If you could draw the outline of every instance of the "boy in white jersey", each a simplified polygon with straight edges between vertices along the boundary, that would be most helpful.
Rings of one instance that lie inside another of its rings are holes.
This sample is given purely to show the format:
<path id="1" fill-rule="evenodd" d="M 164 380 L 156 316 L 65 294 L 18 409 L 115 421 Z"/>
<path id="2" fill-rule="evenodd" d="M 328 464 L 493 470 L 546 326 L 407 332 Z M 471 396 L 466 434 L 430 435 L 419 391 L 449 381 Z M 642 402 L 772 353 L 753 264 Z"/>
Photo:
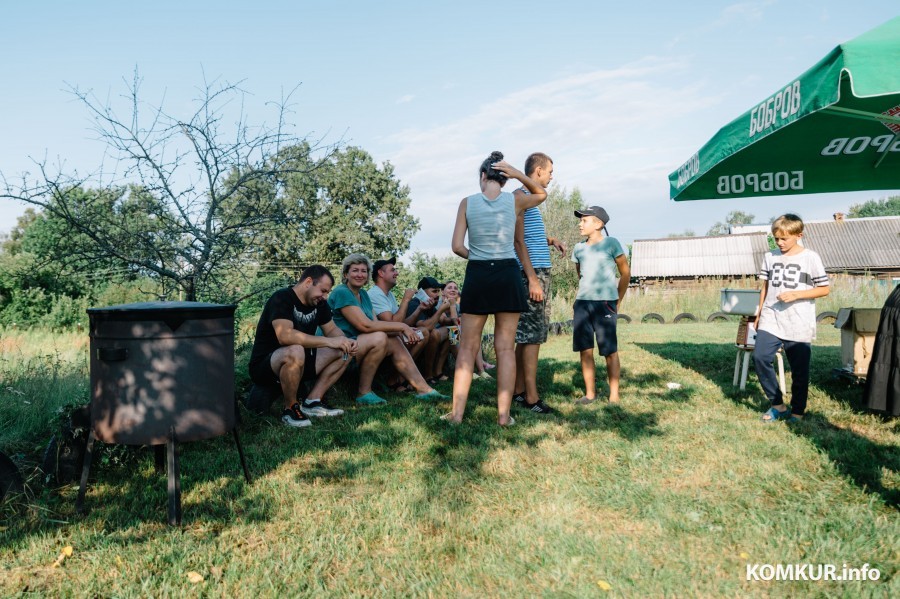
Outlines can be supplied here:
<path id="1" fill-rule="evenodd" d="M 775 219 L 771 228 L 778 250 L 767 252 L 758 277 L 765 282 L 755 323 L 758 331 L 754 353 L 755 366 L 759 381 L 772 407 L 761 417 L 765 423 L 780 420 L 796 421 L 803 417 L 807 403 L 811 346 L 816 334 L 815 299 L 829 294 L 829 280 L 820 257 L 814 252 L 798 244 L 803 234 L 803 223 L 798 215 L 786 214 Z M 782 348 L 787 358 L 792 372 L 791 407 L 786 407 L 776 377 L 773 364 L 776 352 Z"/>

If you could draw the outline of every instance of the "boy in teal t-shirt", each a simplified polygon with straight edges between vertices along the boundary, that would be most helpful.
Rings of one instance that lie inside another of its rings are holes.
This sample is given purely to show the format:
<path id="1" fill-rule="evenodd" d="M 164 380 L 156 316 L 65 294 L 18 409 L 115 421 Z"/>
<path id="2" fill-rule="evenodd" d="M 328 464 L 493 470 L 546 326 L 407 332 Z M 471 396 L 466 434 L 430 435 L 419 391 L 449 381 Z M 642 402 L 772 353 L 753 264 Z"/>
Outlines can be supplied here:
<path id="1" fill-rule="evenodd" d="M 606 358 L 609 389 L 609 403 L 619 402 L 620 361 L 618 356 L 616 326 L 617 314 L 630 280 L 630 268 L 623 248 L 618 240 L 605 234 L 609 216 L 602 207 L 593 206 L 573 213 L 580 218 L 579 226 L 580 234 L 587 237 L 586 241 L 576 244 L 572 253 L 572 261 L 576 263 L 576 271 L 579 277 L 579 285 L 574 307 L 573 350 L 579 353 L 586 394 L 575 402 L 582 405 L 592 403 L 596 398 L 595 380 L 596 368 L 593 355 L 594 338 L 597 342 L 598 353 Z"/>

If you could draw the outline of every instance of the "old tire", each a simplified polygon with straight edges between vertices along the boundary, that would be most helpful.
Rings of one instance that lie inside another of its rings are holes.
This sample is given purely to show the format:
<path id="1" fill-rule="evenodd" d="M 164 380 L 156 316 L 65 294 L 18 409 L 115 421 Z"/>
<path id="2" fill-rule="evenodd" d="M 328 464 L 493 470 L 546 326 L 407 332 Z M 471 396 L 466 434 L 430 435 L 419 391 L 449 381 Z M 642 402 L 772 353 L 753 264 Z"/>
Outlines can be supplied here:
<path id="1" fill-rule="evenodd" d="M 817 323 L 826 324 L 834 324 L 837 317 L 837 313 L 832 311 L 826 311 L 817 315 L 816 320 Z"/>
<path id="2" fill-rule="evenodd" d="M 617 324 L 620 322 L 627 324 L 629 324 L 632 322 L 632 318 L 629 315 L 625 314 L 617 314 Z"/>
<path id="3" fill-rule="evenodd" d="M 698 318 L 694 315 L 690 313 L 680 313 L 673 318 L 673 323 L 680 323 L 685 322 L 694 323 L 698 322 Z"/>
<path id="4" fill-rule="evenodd" d="M 716 312 L 709 315 L 706 320 L 708 323 L 719 322 L 729 322 L 729 315 L 723 312 Z"/>
<path id="5" fill-rule="evenodd" d="M 655 313 L 646 313 L 641 319 L 641 323 L 655 323 L 664 324 L 665 320 L 662 315 Z"/>

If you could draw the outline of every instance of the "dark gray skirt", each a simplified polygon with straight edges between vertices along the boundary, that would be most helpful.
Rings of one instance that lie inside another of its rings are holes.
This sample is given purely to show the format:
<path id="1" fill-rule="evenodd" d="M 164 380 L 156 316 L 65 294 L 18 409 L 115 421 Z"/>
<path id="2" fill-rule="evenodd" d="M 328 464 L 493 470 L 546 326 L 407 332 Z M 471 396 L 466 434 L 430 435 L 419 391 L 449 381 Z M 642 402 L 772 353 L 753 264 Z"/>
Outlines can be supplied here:
<path id="1" fill-rule="evenodd" d="M 524 312 L 527 307 L 527 295 L 519 267 L 516 259 L 505 259 L 503 260 L 474 260 L 468 262 L 463 286 L 460 312 L 471 314 L 493 314 L 501 312 Z"/>

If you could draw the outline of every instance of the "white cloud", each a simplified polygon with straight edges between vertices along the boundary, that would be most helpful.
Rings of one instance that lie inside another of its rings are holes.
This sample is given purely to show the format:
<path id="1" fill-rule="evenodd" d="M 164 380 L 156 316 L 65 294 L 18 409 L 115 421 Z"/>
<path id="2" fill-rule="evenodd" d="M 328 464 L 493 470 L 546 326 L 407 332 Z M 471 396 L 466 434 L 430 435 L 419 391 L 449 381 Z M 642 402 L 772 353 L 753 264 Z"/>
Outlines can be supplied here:
<path id="1" fill-rule="evenodd" d="M 670 50 L 685 40 L 706 37 L 712 32 L 735 26 L 736 22 L 743 25 L 749 21 L 759 21 L 764 18 L 765 9 L 774 4 L 777 0 L 758 0 L 732 4 L 724 7 L 716 18 L 689 31 L 685 31 L 676 35 L 669 45 Z"/>
<path id="2" fill-rule="evenodd" d="M 613 208 L 627 205 L 634 215 L 627 217 L 622 209 L 618 221 L 625 224 L 628 218 L 641 219 L 641 213 L 668 202 L 667 175 L 698 147 L 684 146 L 682 122 L 719 101 L 720 96 L 706 92 L 701 85 L 684 82 L 685 64 L 677 60 L 649 58 L 618 68 L 577 73 L 501 95 L 480 106 L 474 106 L 466 116 L 428 128 L 402 130 L 386 141 L 393 150 L 386 153 L 402 182 L 411 187 L 412 211 L 420 220 L 423 228 L 413 241 L 413 248 L 435 254 L 447 254 L 459 199 L 477 191 L 477 166 L 493 150 L 503 150 L 509 161 L 521 167 L 530 151 L 543 151 L 554 157 L 556 182 L 569 189 L 577 187 Z"/>
<path id="3" fill-rule="evenodd" d="M 399 104 L 409 103 L 413 101 L 415 97 L 415 95 L 411 94 L 407 94 L 402 96 L 398 99 L 396 103 Z"/>

